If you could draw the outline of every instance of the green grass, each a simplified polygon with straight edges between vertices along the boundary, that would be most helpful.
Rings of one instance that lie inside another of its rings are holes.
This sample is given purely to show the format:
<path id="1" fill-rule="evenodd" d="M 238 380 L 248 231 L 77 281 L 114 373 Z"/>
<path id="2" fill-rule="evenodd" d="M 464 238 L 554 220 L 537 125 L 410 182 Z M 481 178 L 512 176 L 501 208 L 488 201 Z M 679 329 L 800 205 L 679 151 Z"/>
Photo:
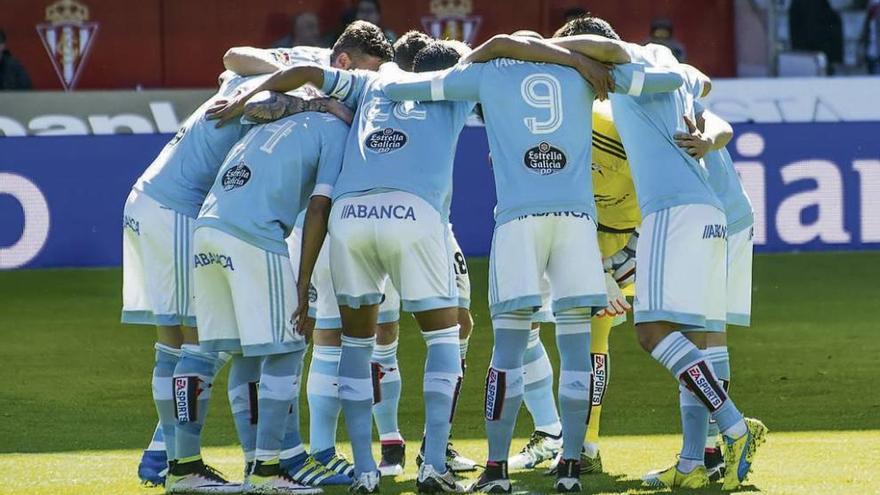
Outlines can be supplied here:
<path id="1" fill-rule="evenodd" d="M 119 324 L 121 273 L 115 269 L 0 272 L 0 378 L 0 494 L 87 494 L 160 493 L 138 487 L 134 472 L 140 450 L 148 441 L 156 420 L 150 395 L 153 331 Z M 732 394 L 741 410 L 764 420 L 771 430 L 770 443 L 760 452 L 756 470 L 746 489 L 774 493 L 880 493 L 880 402 L 875 381 L 880 368 L 880 345 L 872 305 L 880 301 L 880 252 L 756 256 L 753 329 L 732 329 L 729 336 L 734 374 Z M 612 379 L 603 414 L 603 456 L 609 475 L 590 479 L 585 486 L 590 493 L 646 493 L 635 481 L 644 471 L 671 463 L 679 445 L 677 389 L 670 375 L 638 348 L 629 323 L 612 332 Z M 470 262 L 476 325 L 469 356 L 469 367 L 455 427 L 456 446 L 482 461 L 485 451 L 482 417 L 482 379 L 491 351 L 491 333 L 486 306 L 486 261 L 476 258 Z M 419 375 L 424 362 L 424 346 L 411 318 L 402 321 L 400 358 L 405 384 L 400 413 L 402 431 L 415 449 L 422 425 Z M 206 458 L 234 476 L 242 470 L 225 394 L 215 392 L 205 436 Z M 521 490 L 548 491 L 548 479 L 525 473 L 513 475 Z M 413 466 L 408 466 L 408 479 L 382 482 L 385 493 L 413 490 Z M 520 417 L 514 449 L 519 447 L 532 428 L 525 412 Z M 550 329 L 543 333 L 551 358 L 555 360 L 555 347 Z M 217 381 L 217 390 L 225 390 L 225 376 Z"/>

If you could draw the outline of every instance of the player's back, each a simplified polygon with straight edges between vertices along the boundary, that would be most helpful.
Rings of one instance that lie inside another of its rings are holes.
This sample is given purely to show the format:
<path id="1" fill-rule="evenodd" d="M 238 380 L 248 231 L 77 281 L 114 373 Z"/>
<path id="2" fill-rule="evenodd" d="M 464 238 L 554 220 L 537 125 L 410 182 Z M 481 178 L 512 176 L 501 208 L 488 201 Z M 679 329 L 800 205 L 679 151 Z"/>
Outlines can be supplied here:
<path id="1" fill-rule="evenodd" d="M 317 182 L 332 188 L 341 167 L 344 142 L 348 133 L 348 126 L 336 117 L 325 113 L 307 112 L 283 118 L 272 123 L 255 126 L 231 149 L 216 177 L 199 215 L 198 226 L 210 225 L 270 251 L 286 255 L 287 251 L 284 241 L 294 227 L 297 214 L 305 208 Z M 328 196 L 331 191 L 322 191 Z"/>
<path id="2" fill-rule="evenodd" d="M 611 96 L 615 122 L 626 149 L 643 216 L 658 210 L 684 204 L 708 204 L 721 209 L 721 205 L 708 183 L 708 175 L 703 164 L 679 148 L 673 137 L 677 133 L 688 133 L 684 117 L 694 119 L 694 101 L 703 91 L 702 83 L 690 72 L 683 70 L 684 84 L 676 90 L 668 93 L 646 93 L 635 97 L 616 94 Z M 678 63 L 668 49 L 657 45 L 642 46 L 626 44 L 632 61 L 655 67 L 673 67 Z"/>
<path id="3" fill-rule="evenodd" d="M 227 71 L 219 91 L 205 102 L 186 119 L 175 136 L 171 139 L 138 180 L 134 186 L 165 206 L 191 217 L 196 217 L 203 201 L 228 151 L 242 136 L 246 129 L 237 119 L 220 128 L 215 127 L 216 122 L 206 120 L 205 113 L 218 99 L 229 98 L 263 80 L 267 76 L 241 77 Z"/>
<path id="4" fill-rule="evenodd" d="M 742 184 L 731 157 L 726 147 L 707 154 L 704 159 L 709 175 L 709 183 L 723 205 L 728 224 L 728 232 L 732 234 L 750 226 L 753 222 L 753 213 L 750 200 Z"/>
<path id="5" fill-rule="evenodd" d="M 556 65 L 525 62 L 508 59 L 497 59 L 483 65 L 479 96 L 483 108 L 496 184 L 497 199 L 496 222 L 500 224 L 520 216 L 537 213 L 572 211 L 588 213 L 596 218 L 590 175 L 590 140 L 591 126 L 591 110 L 594 94 L 576 70 Z"/>
<path id="6" fill-rule="evenodd" d="M 334 199 L 344 196 L 385 189 L 406 191 L 422 198 L 434 207 L 444 218 L 448 217 L 452 183 L 452 168 L 459 135 L 474 104 L 467 102 L 417 102 L 413 101 L 393 102 L 385 96 L 382 89 L 384 81 L 398 78 L 402 71 L 392 64 L 386 64 L 376 73 L 355 73 L 358 94 L 357 107 L 352 130 L 348 137 L 343 167 L 334 192 Z"/>

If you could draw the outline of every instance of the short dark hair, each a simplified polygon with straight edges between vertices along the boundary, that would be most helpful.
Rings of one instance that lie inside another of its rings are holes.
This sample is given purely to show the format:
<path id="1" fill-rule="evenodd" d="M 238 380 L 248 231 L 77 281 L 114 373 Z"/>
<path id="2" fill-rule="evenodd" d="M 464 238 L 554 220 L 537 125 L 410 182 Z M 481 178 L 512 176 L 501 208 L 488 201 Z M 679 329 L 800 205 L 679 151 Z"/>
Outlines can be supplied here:
<path id="1" fill-rule="evenodd" d="M 331 60 L 335 60 L 341 53 L 345 52 L 352 56 L 363 55 L 375 56 L 384 62 L 389 61 L 393 58 L 393 48 L 381 29 L 374 24 L 361 20 L 357 20 L 348 25 L 333 45 L 331 56 Z"/>
<path id="2" fill-rule="evenodd" d="M 417 53 L 414 59 L 413 66 L 413 72 L 427 72 L 445 69 L 454 66 L 459 60 L 461 55 L 452 45 L 438 41 L 434 41 Z"/>
<path id="3" fill-rule="evenodd" d="M 402 35 L 393 45 L 394 55 L 394 62 L 402 69 L 408 71 L 412 71 L 413 64 L 416 54 L 434 40 L 431 37 L 421 31 L 411 30 Z"/>
<path id="4" fill-rule="evenodd" d="M 580 17 L 588 15 L 587 11 L 580 7 L 572 7 L 565 10 L 563 14 L 564 19 L 568 20 L 568 19 Z"/>
<path id="5" fill-rule="evenodd" d="M 587 34 L 593 34 L 603 36 L 611 39 L 620 40 L 620 37 L 606 20 L 589 15 L 585 15 L 568 21 L 554 33 L 554 37 L 560 37 Z"/>

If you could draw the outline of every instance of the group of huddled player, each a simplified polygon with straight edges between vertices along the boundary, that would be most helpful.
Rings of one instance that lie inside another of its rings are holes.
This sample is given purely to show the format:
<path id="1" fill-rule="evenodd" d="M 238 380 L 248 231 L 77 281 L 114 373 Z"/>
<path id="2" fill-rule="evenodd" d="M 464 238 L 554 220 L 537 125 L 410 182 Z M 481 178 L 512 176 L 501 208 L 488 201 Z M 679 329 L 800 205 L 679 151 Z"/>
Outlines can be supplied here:
<path id="1" fill-rule="evenodd" d="M 743 483 L 767 429 L 759 421 L 743 417 L 727 394 L 730 372 L 724 325 L 750 323 L 752 210 L 724 146 L 733 137 L 730 126 L 698 103 L 712 88 L 709 79 L 693 67 L 679 64 L 666 47 L 623 43 L 605 20 L 586 16 L 564 24 L 550 40 L 528 30 L 495 37 L 472 51 L 465 45 L 410 31 L 391 46 L 377 26 L 359 21 L 346 28 L 331 50 L 303 47 L 269 50 L 240 47 L 226 53 L 219 91 L 192 114 L 134 186 L 124 208 L 123 322 L 154 325 L 159 329 L 152 389 L 160 422 L 138 470 L 142 480 L 164 485 L 167 493 L 320 493 L 320 486 L 349 484 L 356 493 L 378 493 L 381 477 L 403 474 L 405 445 L 396 423 L 401 384 L 396 355 L 400 308 L 414 315 L 427 345 L 424 379 L 425 430 L 417 457 L 419 492 L 511 492 L 508 469 L 531 469 L 549 460 L 557 492 L 580 492 L 579 475 L 603 471 L 598 445 L 599 417 L 609 377 L 608 334 L 633 309 L 639 344 L 674 375 L 679 384 L 684 441 L 677 464 L 643 477 L 647 486 L 700 488 L 719 478 L 727 490 Z M 472 325 L 467 265 L 449 224 L 453 161 L 460 131 L 473 113 L 486 124 L 497 196 L 488 293 L 495 343 L 484 390 L 488 454 L 483 473 L 471 487 L 464 487 L 454 473 L 475 470 L 477 463 L 458 454 L 449 441 Z M 244 483 L 231 483 L 201 459 L 200 440 L 215 374 L 230 362 L 228 395 L 245 462 Z M 299 394 L 304 354 L 310 340 L 314 347 L 308 377 L 309 451 L 300 440 Z M 539 336 L 540 323 L 554 323 L 560 358 L 557 410 L 550 363 Z M 515 420 L 524 401 L 536 428 L 521 452 L 509 457 Z M 336 430 L 340 411 L 344 414 L 354 463 L 336 453 Z M 373 420 L 379 432 L 382 459 L 377 466 L 371 450 Z"/>

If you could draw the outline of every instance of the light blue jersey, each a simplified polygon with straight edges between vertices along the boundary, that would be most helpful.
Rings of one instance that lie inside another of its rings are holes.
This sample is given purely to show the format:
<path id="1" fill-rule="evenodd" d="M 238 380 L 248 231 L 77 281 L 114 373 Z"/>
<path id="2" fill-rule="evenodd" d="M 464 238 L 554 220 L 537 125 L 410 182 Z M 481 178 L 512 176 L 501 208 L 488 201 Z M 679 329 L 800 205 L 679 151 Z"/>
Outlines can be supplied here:
<path id="1" fill-rule="evenodd" d="M 247 91 L 264 80 L 267 76 L 241 77 L 227 71 L 219 91 L 189 116 L 175 136 L 163 149 L 134 185 L 135 189 L 143 192 L 164 206 L 189 217 L 196 217 L 224 159 L 232 146 L 246 133 L 246 127 L 237 119 L 220 128 L 216 128 L 216 122 L 206 120 L 205 113 L 218 99 L 227 99 Z"/>
<path id="2" fill-rule="evenodd" d="M 592 103 L 595 97 L 593 90 L 575 69 L 556 65 L 525 62 L 508 59 L 497 59 L 487 63 L 459 65 L 445 71 L 415 75 L 403 81 L 386 85 L 385 92 L 391 98 L 397 100 L 460 100 L 481 102 L 493 164 L 498 202 L 495 212 L 496 221 L 499 225 L 524 215 L 558 212 L 586 213 L 596 219 L 590 168 L 591 154 Z M 679 73 L 667 71 L 645 72 L 643 66 L 635 64 L 616 65 L 613 71 L 617 91 L 636 95 L 653 91 L 670 91 L 682 84 Z"/>
<path id="3" fill-rule="evenodd" d="M 742 184 L 739 176 L 733 164 L 732 158 L 726 148 L 708 153 L 703 159 L 709 174 L 709 182 L 723 206 L 727 220 L 728 236 L 751 227 L 753 223 L 753 212 L 750 200 Z M 694 101 L 695 114 L 698 115 L 706 109 L 699 101 Z"/>
<path id="4" fill-rule="evenodd" d="M 311 195 L 331 196 L 342 165 L 343 147 L 349 128 L 344 122 L 329 114 L 309 112 L 287 117 L 272 123 L 256 126 L 229 152 L 207 196 L 195 227 L 211 226 L 268 251 L 287 256 L 288 252 L 284 240 L 293 229 L 297 216 L 306 206 Z"/>
<path id="5" fill-rule="evenodd" d="M 422 198 L 438 211 L 444 220 L 448 219 L 451 195 L 453 162 L 459 134 L 475 104 L 468 102 L 393 102 L 382 91 L 387 82 L 411 76 L 392 63 L 386 63 L 376 72 L 357 71 L 351 72 L 325 68 L 323 92 L 355 109 L 354 125 L 346 143 L 344 165 L 334 192 L 334 200 L 345 196 L 392 190 L 401 190 Z"/>
<path id="6" fill-rule="evenodd" d="M 704 165 L 678 146 L 673 137 L 678 132 L 688 132 L 683 116 L 694 117 L 694 100 L 700 96 L 703 90 L 702 84 L 691 72 L 680 66 L 668 48 L 652 44 L 645 46 L 626 44 L 631 61 L 657 67 L 680 68 L 685 83 L 677 90 L 669 93 L 637 96 L 611 95 L 613 117 L 627 154 L 643 218 L 653 212 L 679 205 L 690 204 L 707 204 L 722 210 L 721 204 L 708 182 L 708 173 Z"/>

